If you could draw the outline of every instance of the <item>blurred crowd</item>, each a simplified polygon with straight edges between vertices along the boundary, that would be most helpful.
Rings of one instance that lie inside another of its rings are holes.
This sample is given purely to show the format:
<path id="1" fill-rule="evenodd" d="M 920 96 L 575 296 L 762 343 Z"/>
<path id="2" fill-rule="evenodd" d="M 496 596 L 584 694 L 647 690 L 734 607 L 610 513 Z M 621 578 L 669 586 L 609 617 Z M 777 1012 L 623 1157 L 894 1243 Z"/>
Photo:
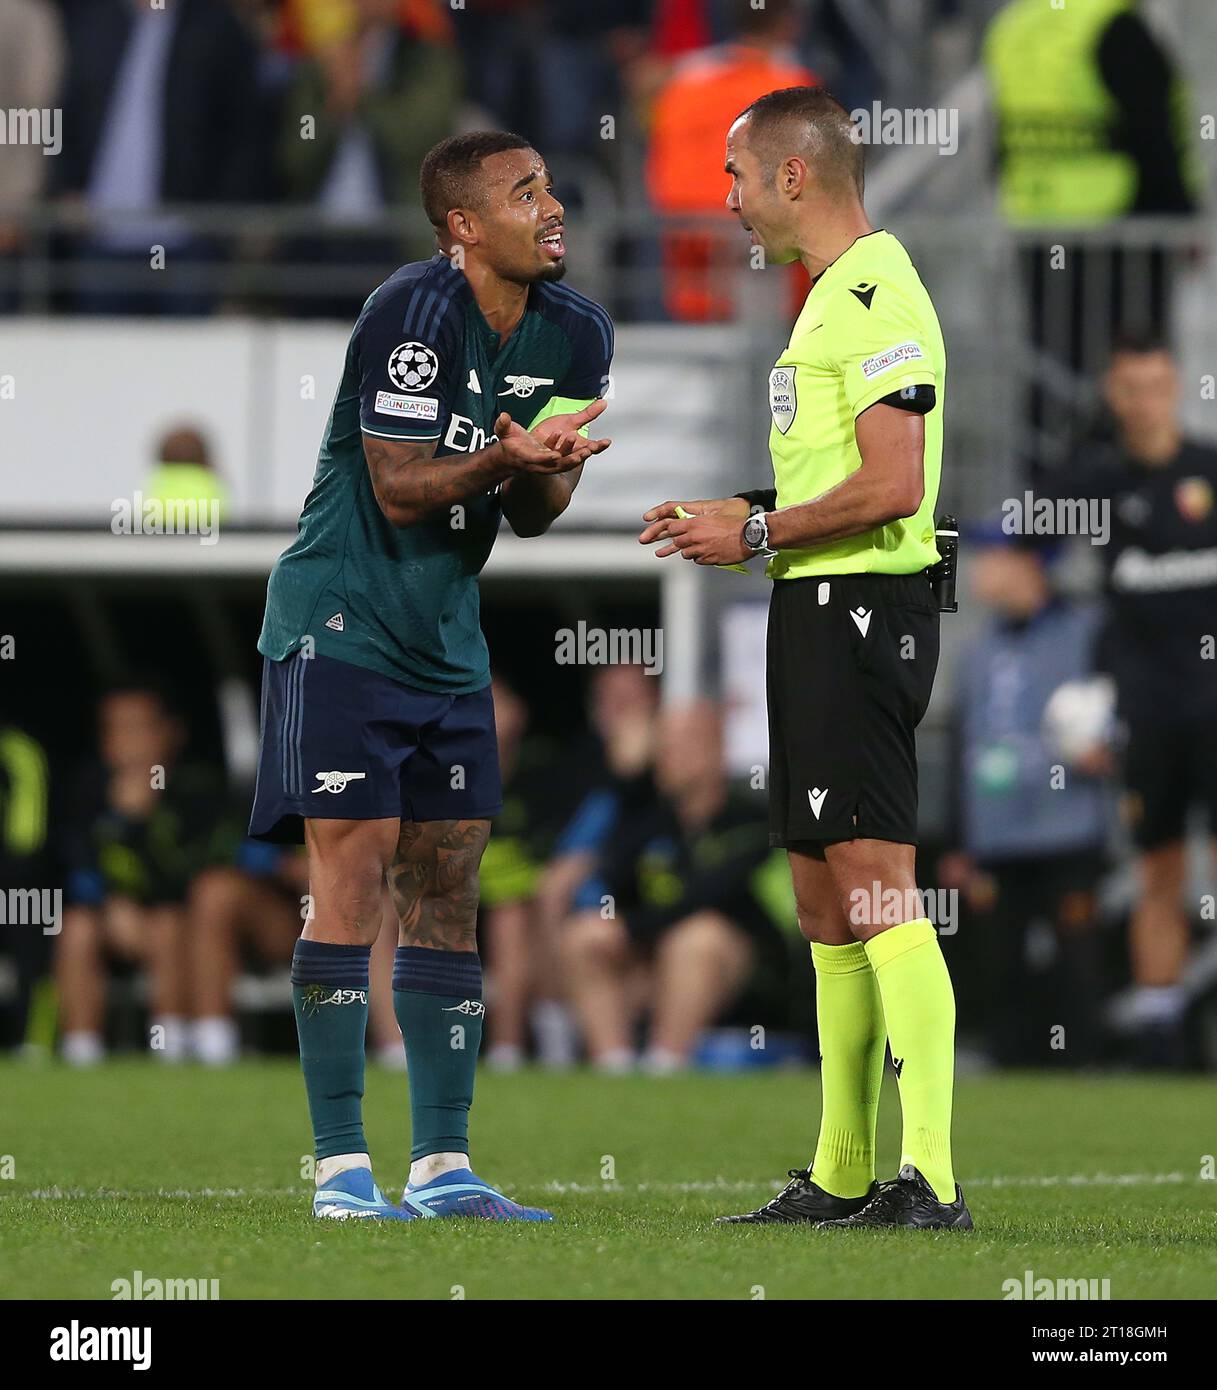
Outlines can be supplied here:
<path id="1" fill-rule="evenodd" d="M 0 145 L 0 310 L 31 304 L 68 312 L 201 314 L 223 306 L 349 318 L 378 277 L 435 249 L 417 208 L 417 173 L 423 153 L 444 134 L 486 126 L 518 130 L 538 143 L 574 215 L 614 214 L 597 254 L 620 271 L 657 275 L 661 294 L 623 293 L 611 307 L 620 316 L 705 321 L 734 316 L 738 242 L 724 218 L 723 133 L 737 112 L 762 93 L 789 85 L 825 82 L 851 111 L 890 97 L 890 14 L 866 22 L 840 0 L 435 0 L 63 0 L 0 0 L 0 112 L 59 113 L 60 121 L 32 144 L 18 127 Z M 1011 222 L 1100 222 L 1134 213 L 1184 213 L 1196 206 L 1197 170 L 1187 131 L 1188 93 L 1176 62 L 1130 3 L 1094 0 L 1068 9 L 1031 0 L 935 0 L 920 7 L 915 60 L 926 64 L 936 36 L 966 13 L 973 38 L 992 15 L 978 59 L 989 81 L 1000 205 Z M 1071 348 L 1051 322 L 1035 322 L 1036 287 L 1047 269 L 1033 251 L 1026 266 L 1036 344 L 1069 363 Z M 1149 258 L 1159 313 L 1168 295 L 1163 266 Z M 297 215 L 271 222 L 241 215 L 254 205 Z M 1116 291 L 1141 266 L 1109 268 Z M 1071 251 L 1068 275 L 1083 283 L 1085 258 Z M 797 308 L 806 280 L 791 271 L 791 303 Z"/>
<path id="2" fill-rule="evenodd" d="M 705 193 L 682 181 L 690 163 L 675 158 L 672 141 L 692 123 L 721 146 L 720 117 L 773 86 L 812 79 L 799 49 L 836 44 L 842 79 L 865 83 L 865 61 L 831 0 L 773 0 L 758 9 L 745 0 L 469 0 L 457 7 L 440 0 L 165 0 L 0 0 L 0 109 L 62 110 L 62 148 L 49 160 L 34 146 L 0 149 L 0 254 L 13 263 L 32 239 L 22 215 L 45 202 L 73 212 L 79 230 L 55 235 L 53 255 L 71 268 L 59 307 L 78 312 L 205 312 L 216 298 L 180 276 L 171 293 L 148 284 L 148 247 L 159 244 L 175 268 L 212 264 L 232 253 L 231 239 L 159 211 L 166 204 L 224 208 L 281 203 L 315 213 L 299 235 L 281 236 L 272 253 L 285 264 L 391 267 L 433 249 L 426 227 L 386 228 L 382 214 L 417 203 L 417 169 L 427 148 L 453 130 L 488 125 L 534 133 L 555 168 L 608 182 L 636 175 L 625 148 L 653 141 L 651 180 L 657 203 L 704 211 Z M 713 109 L 691 107 L 685 71 L 690 54 L 715 67 Z M 294 299 L 300 313 L 347 312 L 356 290 L 336 301 L 308 295 L 305 276 Z M 721 148 L 710 167 L 721 170 Z"/>
<path id="3" fill-rule="evenodd" d="M 347 317 L 379 274 L 434 249 L 426 223 L 399 213 L 417 205 L 417 171 L 425 149 L 447 133 L 486 126 L 520 130 L 543 148 L 569 206 L 588 199 L 597 206 L 698 218 L 722 216 L 722 132 L 739 109 L 764 91 L 796 83 L 828 81 L 848 105 L 868 103 L 877 92 L 876 63 L 838 0 L 468 0 L 167 0 L 0 0 L 0 109 L 62 113 L 54 159 L 34 144 L 0 146 L 0 310 L 21 303 L 37 256 L 57 267 L 50 307 L 70 312 L 201 313 L 230 304 Z M 646 236 L 609 250 L 620 261 L 663 259 L 666 311 L 682 318 L 722 317 L 723 305 L 706 278 L 724 264 L 713 237 L 675 234 L 657 249 Z M 231 275 L 217 291 L 216 269 L 240 261 L 275 264 L 282 294 L 268 297 Z M 299 231 L 241 221 L 241 207 L 256 205 L 298 210 Z M 318 266 L 350 274 L 335 291 L 317 292 Z M 151 247 L 163 247 L 160 277 L 147 275 Z M 42 207 L 57 213 L 45 236 L 35 214 Z M 954 11 L 952 0 L 937 0 L 935 11 Z"/>

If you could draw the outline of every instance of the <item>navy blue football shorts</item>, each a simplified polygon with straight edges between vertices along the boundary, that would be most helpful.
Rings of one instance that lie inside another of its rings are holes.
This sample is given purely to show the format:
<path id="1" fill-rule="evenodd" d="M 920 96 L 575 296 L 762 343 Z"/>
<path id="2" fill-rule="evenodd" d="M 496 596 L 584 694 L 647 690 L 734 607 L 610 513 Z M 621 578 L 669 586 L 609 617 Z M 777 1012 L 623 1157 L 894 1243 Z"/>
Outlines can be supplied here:
<path id="1" fill-rule="evenodd" d="M 406 821 L 491 818 L 502 808 L 502 793 L 491 687 L 463 695 L 444 695 L 414 689 L 372 670 L 319 655 L 306 658 L 298 652 L 281 661 L 264 660 L 261 712 L 261 748 L 249 835 L 273 843 L 302 844 L 306 818 L 368 820 L 394 817 Z"/>

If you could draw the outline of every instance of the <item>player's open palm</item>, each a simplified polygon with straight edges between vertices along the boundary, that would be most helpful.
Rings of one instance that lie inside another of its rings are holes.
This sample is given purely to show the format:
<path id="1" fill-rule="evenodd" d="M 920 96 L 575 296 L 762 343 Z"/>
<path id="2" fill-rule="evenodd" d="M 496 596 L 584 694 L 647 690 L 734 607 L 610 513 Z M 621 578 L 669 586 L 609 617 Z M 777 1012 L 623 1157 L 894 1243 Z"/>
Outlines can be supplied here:
<path id="1" fill-rule="evenodd" d="M 603 402 L 594 402 L 583 411 L 548 418 L 531 431 L 525 430 L 504 411 L 496 420 L 495 431 L 506 455 L 516 471 L 554 473 L 569 472 L 609 446 L 610 440 L 589 440 L 578 434 L 578 429 L 599 414 L 599 410 L 589 413 L 597 403 L 603 408 Z"/>

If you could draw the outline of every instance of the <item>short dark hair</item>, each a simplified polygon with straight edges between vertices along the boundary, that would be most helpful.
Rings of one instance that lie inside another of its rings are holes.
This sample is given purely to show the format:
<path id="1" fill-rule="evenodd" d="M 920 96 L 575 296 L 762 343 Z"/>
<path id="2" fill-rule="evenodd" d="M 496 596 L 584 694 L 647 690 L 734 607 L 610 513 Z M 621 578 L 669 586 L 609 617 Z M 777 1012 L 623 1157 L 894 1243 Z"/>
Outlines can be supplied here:
<path id="1" fill-rule="evenodd" d="M 162 713 L 170 718 L 181 718 L 181 705 L 176 688 L 171 680 L 159 672 L 144 670 L 133 670 L 124 672 L 107 681 L 98 693 L 97 704 L 98 708 L 113 699 L 128 696 L 142 696 L 152 700 L 159 706 Z"/>
<path id="2" fill-rule="evenodd" d="M 518 149 L 532 149 L 531 142 L 512 132 L 476 131 L 445 138 L 431 148 L 424 158 L 420 169 L 420 190 L 426 215 L 437 231 L 446 231 L 448 213 L 454 208 L 476 205 L 477 199 L 477 182 L 483 160 L 491 155 Z"/>
<path id="3" fill-rule="evenodd" d="M 1171 348 L 1164 336 L 1154 330 L 1139 328 L 1120 328 L 1113 337 L 1110 350 L 1110 361 L 1122 355 L 1144 356 L 1160 353 L 1171 355 Z"/>
<path id="4" fill-rule="evenodd" d="M 766 177 L 772 177 L 781 159 L 796 149 L 806 153 L 818 176 L 830 187 L 851 186 L 861 198 L 864 186 L 864 147 L 845 108 L 831 93 L 820 87 L 801 86 L 775 90 L 753 101 L 736 119 L 749 118 L 748 144 L 760 158 Z"/>

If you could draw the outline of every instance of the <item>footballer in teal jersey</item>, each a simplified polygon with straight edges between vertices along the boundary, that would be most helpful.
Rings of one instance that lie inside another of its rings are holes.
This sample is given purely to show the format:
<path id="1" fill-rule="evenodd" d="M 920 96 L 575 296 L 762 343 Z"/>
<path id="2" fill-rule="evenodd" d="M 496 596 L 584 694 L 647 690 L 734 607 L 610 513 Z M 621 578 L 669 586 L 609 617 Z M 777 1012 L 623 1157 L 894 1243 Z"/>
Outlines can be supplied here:
<path id="1" fill-rule="evenodd" d="M 602 410 L 613 350 L 613 325 L 602 307 L 559 283 L 566 269 L 563 216 L 542 157 L 518 135 L 478 132 L 443 140 L 423 160 L 420 191 L 439 246 L 434 259 L 402 267 L 369 296 L 354 328 L 297 536 L 271 573 L 259 650 L 263 653 L 262 742 L 250 834 L 271 841 L 304 840 L 309 854 L 310 910 L 292 964 L 293 997 L 317 1157 L 314 1212 L 318 1217 L 407 1220 L 459 1215 L 498 1220 L 550 1220 L 549 1213 L 515 1203 L 470 1171 L 468 1117 L 484 1009 L 476 934 L 478 867 L 501 796 L 488 657 L 479 622 L 478 579 L 503 516 L 518 536 L 539 536 L 567 507 L 584 463 L 610 443 L 586 437 Z M 361 1119 L 369 955 L 380 926 L 386 880 L 400 923 L 393 998 L 408 1057 L 412 1127 L 411 1174 L 400 1204 L 387 1200 L 373 1180 Z"/>

